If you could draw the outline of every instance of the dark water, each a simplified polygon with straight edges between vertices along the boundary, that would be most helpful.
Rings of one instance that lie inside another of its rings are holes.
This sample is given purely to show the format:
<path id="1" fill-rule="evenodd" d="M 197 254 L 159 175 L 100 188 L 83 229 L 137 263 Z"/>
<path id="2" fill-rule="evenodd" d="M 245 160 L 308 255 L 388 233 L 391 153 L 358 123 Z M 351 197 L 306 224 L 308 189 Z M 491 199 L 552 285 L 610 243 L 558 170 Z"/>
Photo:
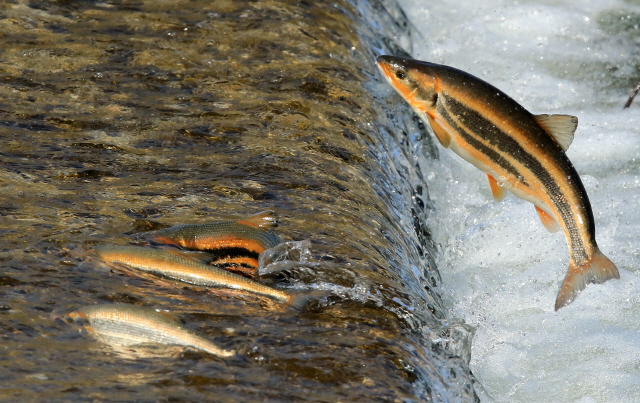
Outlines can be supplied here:
<path id="1" fill-rule="evenodd" d="M 1 399 L 8 401 L 431 401 L 473 401 L 467 365 L 469 329 L 448 319 L 436 291 L 439 281 L 424 220 L 430 212 L 427 189 L 415 168 L 414 153 L 433 153 L 422 129 L 379 78 L 374 63 L 375 54 L 400 51 L 408 42 L 406 22 L 392 3 L 249 1 L 57 1 L 14 1 L 0 5 L 0 32 L 4 46 L 0 52 L 0 249 Z M 133 241 L 130 235 L 156 226 L 235 219 L 269 209 L 280 215 L 279 234 L 287 241 L 309 240 L 309 258 L 302 262 L 291 261 L 261 280 L 277 288 L 332 290 L 332 296 L 300 311 L 266 308 L 250 298 L 237 298 L 223 292 L 128 276 L 101 266 L 88 251 L 97 243 L 127 244 Z M 99 303 L 126 303 L 168 310 L 178 315 L 189 329 L 225 348 L 240 351 L 240 358 L 222 359 L 196 351 L 149 352 L 122 350 L 103 344 L 78 327 L 52 318 L 81 306 Z"/>

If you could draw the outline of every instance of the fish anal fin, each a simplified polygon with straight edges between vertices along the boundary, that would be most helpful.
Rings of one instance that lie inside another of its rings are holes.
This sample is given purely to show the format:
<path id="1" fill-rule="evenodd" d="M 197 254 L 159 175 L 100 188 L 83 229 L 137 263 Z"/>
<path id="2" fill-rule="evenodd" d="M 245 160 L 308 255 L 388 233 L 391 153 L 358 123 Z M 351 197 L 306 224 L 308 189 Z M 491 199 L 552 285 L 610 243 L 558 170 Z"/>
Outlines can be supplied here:
<path id="1" fill-rule="evenodd" d="M 564 151 L 567 151 L 573 140 L 575 131 L 578 124 L 578 118 L 570 115 L 552 115 L 545 114 L 541 115 L 535 115 L 534 117 L 539 125 L 553 138 L 554 138 Z"/>
<path id="2" fill-rule="evenodd" d="M 502 201 L 506 195 L 507 194 L 507 190 L 503 187 L 499 185 L 496 179 L 492 176 L 488 174 L 487 173 L 487 177 L 490 187 L 491 191 L 495 201 L 498 202 Z"/>
<path id="3" fill-rule="evenodd" d="M 541 209 L 537 206 L 535 206 L 535 208 L 543 225 L 549 232 L 554 233 L 560 230 L 561 228 L 557 221 L 551 217 L 548 213 Z"/>
<path id="4" fill-rule="evenodd" d="M 605 256 L 600 251 L 596 251 L 592 258 L 585 264 L 578 266 L 572 260 L 557 297 L 555 307 L 555 311 L 571 303 L 586 286 L 589 283 L 603 283 L 608 280 L 613 278 L 618 279 L 620 278 L 618 270 L 614 264 Z"/>
<path id="5" fill-rule="evenodd" d="M 237 221 L 238 223 L 247 225 L 258 228 L 274 228 L 278 226 L 278 219 L 276 215 L 273 211 L 264 211 L 257 214 Z"/>
<path id="6" fill-rule="evenodd" d="M 451 141 L 451 137 L 448 132 L 445 131 L 440 124 L 437 123 L 434 118 L 429 115 L 427 115 L 430 124 L 433 131 L 440 142 L 445 148 L 449 148 Z"/>

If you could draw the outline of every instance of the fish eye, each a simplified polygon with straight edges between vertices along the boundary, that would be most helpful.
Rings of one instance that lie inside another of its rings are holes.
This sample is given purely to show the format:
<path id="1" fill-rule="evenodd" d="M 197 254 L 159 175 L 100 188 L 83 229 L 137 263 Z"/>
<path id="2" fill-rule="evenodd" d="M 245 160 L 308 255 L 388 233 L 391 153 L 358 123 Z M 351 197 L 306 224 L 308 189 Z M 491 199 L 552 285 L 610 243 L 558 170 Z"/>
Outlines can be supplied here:
<path id="1" fill-rule="evenodd" d="M 403 80 L 407 77 L 406 74 L 406 72 L 402 70 L 397 70 L 395 74 L 398 79 Z"/>

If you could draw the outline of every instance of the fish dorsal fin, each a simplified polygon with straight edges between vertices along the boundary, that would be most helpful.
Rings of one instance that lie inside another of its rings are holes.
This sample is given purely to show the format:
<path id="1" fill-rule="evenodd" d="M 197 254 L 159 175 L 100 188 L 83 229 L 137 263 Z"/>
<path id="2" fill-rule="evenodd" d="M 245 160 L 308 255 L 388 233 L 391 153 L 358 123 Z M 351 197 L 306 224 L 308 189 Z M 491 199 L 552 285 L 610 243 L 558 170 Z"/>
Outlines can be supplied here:
<path id="1" fill-rule="evenodd" d="M 541 115 L 535 115 L 534 117 L 539 125 L 558 142 L 565 152 L 567 150 L 574 139 L 574 134 L 578 124 L 578 118 L 570 115 L 553 115 L 543 114 Z"/>
<path id="2" fill-rule="evenodd" d="M 253 227 L 262 228 L 274 228 L 278 226 L 278 220 L 276 214 L 272 211 L 265 211 L 254 215 L 237 221 L 238 223 L 248 225 Z"/>
<path id="3" fill-rule="evenodd" d="M 561 229 L 559 224 L 547 213 L 543 210 L 536 206 L 535 207 L 535 208 L 539 216 L 541 221 L 544 226 L 549 232 L 554 233 L 560 230 Z"/>
<path id="4" fill-rule="evenodd" d="M 440 142 L 445 148 L 449 148 L 451 141 L 451 137 L 431 116 L 427 115 L 430 124 L 433 131 Z"/>
<path id="5" fill-rule="evenodd" d="M 488 174 L 487 175 L 487 176 L 492 194 L 496 202 L 499 202 L 503 200 L 507 193 L 507 190 L 503 187 L 498 184 L 496 179 L 492 176 Z"/>

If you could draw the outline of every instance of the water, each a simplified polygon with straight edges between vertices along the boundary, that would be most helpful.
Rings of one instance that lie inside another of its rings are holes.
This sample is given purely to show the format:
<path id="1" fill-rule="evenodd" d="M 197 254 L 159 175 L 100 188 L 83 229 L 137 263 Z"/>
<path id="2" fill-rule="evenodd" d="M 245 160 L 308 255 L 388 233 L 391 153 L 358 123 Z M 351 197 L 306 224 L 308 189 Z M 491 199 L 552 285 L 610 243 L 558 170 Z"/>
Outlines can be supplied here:
<path id="1" fill-rule="evenodd" d="M 446 311 L 437 289 L 440 282 L 426 221 L 432 211 L 428 192 L 412 152 L 436 154 L 424 134 L 377 74 L 374 55 L 409 45 L 401 13 L 390 4 L 262 1 L 118 1 L 44 2 L 18 0 L 0 5 L 4 45 L 0 60 L 0 263 L 0 330 L 0 399 L 7 401 L 326 401 L 470 401 L 474 399 L 467 363 L 471 330 Z M 96 244 L 126 245 L 137 241 L 131 235 L 163 226 L 236 219 L 271 209 L 282 219 L 277 234 L 305 252 L 284 260 L 274 254 L 278 267 L 259 279 L 267 285 L 296 292 L 331 290 L 332 296 L 300 312 L 290 309 L 268 309 L 250 298 L 147 277 L 130 276 L 101 266 L 90 251 Z M 238 351 L 239 358 L 224 360 L 196 351 L 172 350 L 170 354 L 114 348 L 57 317 L 86 305 L 123 303 L 167 311 L 184 321 L 184 327 L 222 347 Z"/>
<path id="2" fill-rule="evenodd" d="M 516 402 L 610 402 L 637 401 L 640 391 L 640 285 L 638 268 L 640 223 L 640 138 L 638 101 L 626 110 L 622 109 L 631 90 L 640 78 L 640 5 L 631 1 L 496 1 L 488 3 L 448 1 L 400 1 L 419 33 L 413 49 L 413 57 L 460 68 L 492 83 L 534 113 L 567 113 L 580 118 L 576 137 L 567 154 L 582 178 L 594 210 L 599 248 L 619 267 L 621 279 L 587 287 L 572 304 L 555 313 L 554 301 L 570 260 L 563 234 L 549 234 L 540 223 L 532 205 L 510 195 L 501 203 L 493 202 L 484 175 L 452 153 L 442 150 L 440 160 L 420 160 L 435 209 L 428 222 L 439 251 L 437 261 L 443 280 L 445 300 L 454 313 L 476 328 L 471 351 L 471 369 L 480 382 L 476 387 L 483 401 Z"/>

